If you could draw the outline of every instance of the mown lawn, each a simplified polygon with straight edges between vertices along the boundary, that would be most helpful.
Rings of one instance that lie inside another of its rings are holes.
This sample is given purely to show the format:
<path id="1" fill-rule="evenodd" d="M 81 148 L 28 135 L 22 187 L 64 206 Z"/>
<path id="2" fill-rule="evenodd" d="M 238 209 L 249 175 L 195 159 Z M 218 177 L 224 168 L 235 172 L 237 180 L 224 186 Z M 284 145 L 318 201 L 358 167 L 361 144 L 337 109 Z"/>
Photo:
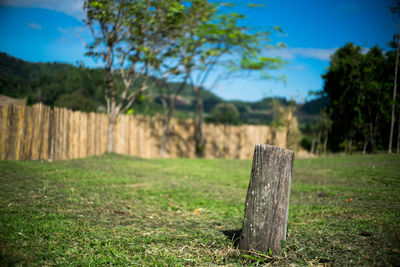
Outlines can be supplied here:
<path id="1" fill-rule="evenodd" d="M 280 265 L 382 265 L 387 266 L 400 264 L 400 157 L 384 155 L 340 157 L 336 156 L 314 159 L 295 159 L 289 214 L 288 237 L 279 256 L 248 258 L 247 253 L 238 251 L 233 244 L 232 233 L 241 227 L 246 193 L 252 161 L 181 159 L 147 160 L 115 155 L 83 159 L 57 162 L 0 162 L 0 266 L 15 265 L 83 265 L 88 266 L 111 265 L 174 266 L 275 264 Z"/>

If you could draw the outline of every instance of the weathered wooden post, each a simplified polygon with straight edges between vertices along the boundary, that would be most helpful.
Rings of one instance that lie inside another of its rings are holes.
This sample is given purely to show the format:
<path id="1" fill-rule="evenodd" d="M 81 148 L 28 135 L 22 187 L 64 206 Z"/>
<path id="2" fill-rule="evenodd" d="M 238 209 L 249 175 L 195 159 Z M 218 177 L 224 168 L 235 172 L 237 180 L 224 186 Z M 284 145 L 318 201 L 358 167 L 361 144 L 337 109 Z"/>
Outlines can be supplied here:
<path id="1" fill-rule="evenodd" d="M 288 216 L 289 200 L 294 152 L 283 148 L 261 144 L 257 144 L 255 147 L 252 166 L 251 175 L 246 198 L 244 220 L 239 242 L 239 249 L 248 251 L 255 250 L 268 253 L 269 247 L 275 254 L 281 250 L 281 241 L 286 239 L 287 222 Z"/>

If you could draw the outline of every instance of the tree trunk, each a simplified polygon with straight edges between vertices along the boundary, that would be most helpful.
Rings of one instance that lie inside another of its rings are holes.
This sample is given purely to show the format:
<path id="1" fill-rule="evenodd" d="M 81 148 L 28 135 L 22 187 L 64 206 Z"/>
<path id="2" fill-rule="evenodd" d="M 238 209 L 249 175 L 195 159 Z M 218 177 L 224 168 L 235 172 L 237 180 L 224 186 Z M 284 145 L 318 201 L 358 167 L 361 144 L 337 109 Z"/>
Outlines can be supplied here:
<path id="1" fill-rule="evenodd" d="M 348 154 L 352 154 L 352 137 L 350 137 L 348 148 Z"/>
<path id="2" fill-rule="evenodd" d="M 116 91 L 114 85 L 113 77 L 111 69 L 111 64 L 110 62 L 106 68 L 107 75 L 106 84 L 106 93 L 105 97 L 107 105 L 108 125 L 108 129 L 107 146 L 106 151 L 109 153 L 113 152 L 113 135 L 115 127 L 116 122 L 119 114 L 119 110 L 117 109 L 116 100 Z"/>
<path id="3" fill-rule="evenodd" d="M 163 158 L 167 141 L 169 132 L 169 128 L 170 120 L 172 115 L 170 111 L 172 103 L 170 101 L 170 106 L 169 108 L 166 100 L 163 96 L 161 99 L 163 106 L 163 125 L 161 141 L 160 148 L 160 158 Z"/>
<path id="4" fill-rule="evenodd" d="M 172 118 L 174 114 L 175 108 L 176 94 L 175 96 L 171 96 L 170 92 L 168 92 L 168 104 L 165 98 L 161 98 L 162 103 L 164 112 L 163 113 L 163 126 L 161 142 L 160 149 L 160 158 L 163 158 L 166 147 L 170 133 L 170 123 Z"/>
<path id="5" fill-rule="evenodd" d="M 287 224 L 292 170 L 294 155 L 292 151 L 283 148 L 267 145 L 259 144 L 255 146 L 250 181 L 247 193 L 243 226 L 239 242 L 239 249 L 249 251 L 257 250 L 266 253 L 271 249 L 274 253 L 278 253 L 281 249 L 281 241 L 286 239 Z"/>
<path id="6" fill-rule="evenodd" d="M 205 142 L 203 134 L 203 102 L 201 98 L 201 91 L 200 93 L 201 88 L 197 86 L 194 86 L 193 89 L 195 93 L 195 111 L 194 128 L 195 134 L 194 132 L 195 142 L 195 148 L 196 156 L 199 157 L 203 157 L 204 155 L 204 150 Z"/>
<path id="7" fill-rule="evenodd" d="M 178 96 L 183 90 L 190 73 L 191 72 L 187 72 L 185 78 L 180 84 L 179 88 L 173 94 L 165 77 L 161 86 L 165 87 L 166 91 L 164 94 L 161 88 L 160 90 L 160 94 L 163 107 L 163 128 L 160 149 L 160 158 L 163 158 L 163 156 L 170 133 L 170 122 L 174 114 L 175 108 L 175 104 Z M 168 98 L 168 103 L 166 102 Z"/>
<path id="8" fill-rule="evenodd" d="M 325 130 L 324 145 L 323 143 L 324 154 L 327 155 L 327 150 L 328 136 L 328 130 Z"/>
<path id="9" fill-rule="evenodd" d="M 398 127 L 397 140 L 397 144 L 396 153 L 399 154 L 400 154 L 400 112 L 399 112 Z"/>
<path id="10" fill-rule="evenodd" d="M 312 141 L 310 152 L 312 154 L 316 153 L 315 152 L 315 145 L 316 141 L 315 136 Z"/>
<path id="11" fill-rule="evenodd" d="M 376 145 L 375 141 L 376 143 L 376 138 L 374 134 L 375 131 L 372 129 L 374 128 L 372 122 L 369 123 L 370 133 L 370 140 L 371 152 L 374 153 L 376 149 L 376 146 L 375 143 Z"/>
<path id="12" fill-rule="evenodd" d="M 348 150 L 347 152 L 348 154 L 352 154 L 352 149 L 353 133 L 353 127 L 351 124 L 351 127 L 349 137 Z"/>
<path id="13" fill-rule="evenodd" d="M 376 112 L 375 117 L 373 123 L 371 118 L 369 125 L 370 131 L 370 136 L 369 134 L 371 146 L 371 152 L 374 153 L 376 152 L 376 140 L 378 124 L 379 114 L 377 113 Z"/>
<path id="14" fill-rule="evenodd" d="M 322 132 L 321 128 L 318 133 L 317 140 L 316 138 L 315 151 L 317 155 L 318 152 L 318 148 L 321 138 L 321 130 Z"/>
<path id="15" fill-rule="evenodd" d="M 389 142 L 388 153 L 392 153 L 392 148 L 393 132 L 395 117 L 395 103 L 396 99 L 397 81 L 398 66 L 399 58 L 400 40 L 400 34 L 398 37 L 398 42 L 396 58 L 395 72 L 394 83 L 393 96 L 392 111 L 391 122 L 390 135 Z"/>
<path id="16" fill-rule="evenodd" d="M 363 149 L 363 154 L 366 154 L 367 149 L 369 141 L 370 141 L 370 138 L 366 135 L 365 134 Z"/>

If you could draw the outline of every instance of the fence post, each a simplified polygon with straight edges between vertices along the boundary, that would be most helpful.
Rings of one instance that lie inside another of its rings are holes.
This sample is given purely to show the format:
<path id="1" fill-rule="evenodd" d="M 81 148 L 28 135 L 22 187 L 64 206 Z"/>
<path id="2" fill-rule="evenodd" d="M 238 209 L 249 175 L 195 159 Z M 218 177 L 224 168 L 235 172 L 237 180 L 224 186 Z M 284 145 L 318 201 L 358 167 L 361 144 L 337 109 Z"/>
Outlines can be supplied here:
<path id="1" fill-rule="evenodd" d="M 290 189 L 294 152 L 286 149 L 269 145 L 257 144 L 254 149 L 254 153 L 250 180 L 247 193 L 243 226 L 239 241 L 239 249 L 249 251 L 255 250 L 267 253 L 271 249 L 274 253 L 278 253 L 281 249 L 281 241 L 286 239 L 286 235 L 288 214 Z"/>

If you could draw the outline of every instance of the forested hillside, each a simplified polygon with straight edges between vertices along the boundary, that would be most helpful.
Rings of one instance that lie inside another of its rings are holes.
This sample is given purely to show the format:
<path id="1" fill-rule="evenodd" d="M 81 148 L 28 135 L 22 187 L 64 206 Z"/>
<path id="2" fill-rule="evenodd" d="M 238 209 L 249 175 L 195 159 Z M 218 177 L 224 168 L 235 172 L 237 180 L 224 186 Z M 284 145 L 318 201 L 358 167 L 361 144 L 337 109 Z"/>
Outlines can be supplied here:
<path id="1" fill-rule="evenodd" d="M 10 56 L 4 53 L 0 53 L 0 93 L 9 96 L 17 98 L 26 98 L 28 104 L 40 102 L 50 106 L 66 107 L 74 110 L 95 111 L 98 107 L 104 103 L 103 91 L 104 89 L 104 74 L 102 70 L 98 69 L 91 69 L 60 63 L 30 63 Z"/>

